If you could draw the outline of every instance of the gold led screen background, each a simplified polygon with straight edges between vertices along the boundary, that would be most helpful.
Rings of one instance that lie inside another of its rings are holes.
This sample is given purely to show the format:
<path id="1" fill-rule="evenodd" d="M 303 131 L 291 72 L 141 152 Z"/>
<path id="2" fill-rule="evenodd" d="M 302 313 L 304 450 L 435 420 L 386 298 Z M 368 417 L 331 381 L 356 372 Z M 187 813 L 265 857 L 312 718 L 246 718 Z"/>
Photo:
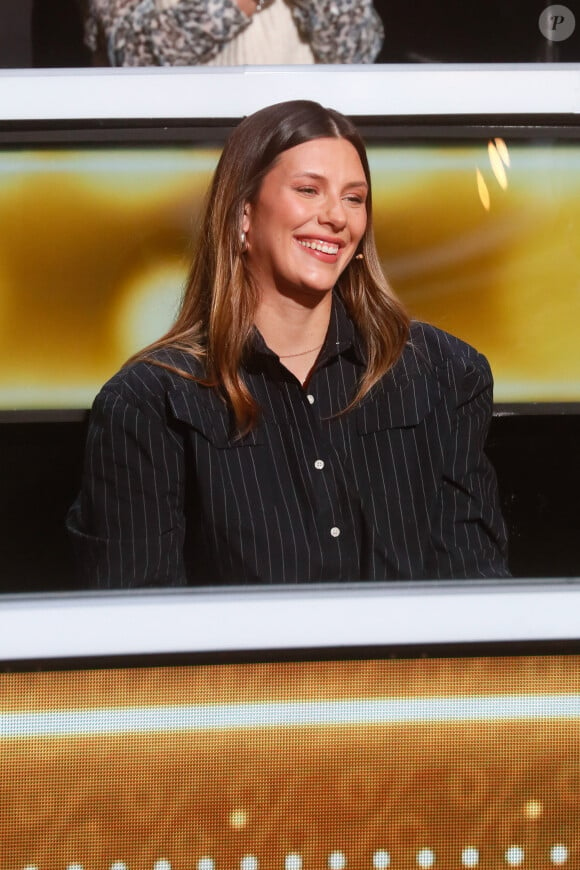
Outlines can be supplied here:
<path id="1" fill-rule="evenodd" d="M 97 389 L 137 349 L 159 335 L 173 316 L 187 272 L 190 244 L 206 187 L 218 156 L 217 150 L 176 147 L 66 150 L 5 150 L 0 153 L 0 408 L 88 408 Z M 374 183 L 376 235 L 386 274 L 415 317 L 428 320 L 472 342 L 489 357 L 496 376 L 496 401 L 580 401 L 580 277 L 580 145 L 511 143 L 498 139 L 459 146 L 443 142 L 431 146 L 389 145 L 369 149 Z"/>
<path id="2" fill-rule="evenodd" d="M 568 868 L 580 867 L 580 659 L 576 656 L 514 657 L 236 664 L 0 675 L 0 867 L 4 870 L 415 870 L 490 870 Z"/>

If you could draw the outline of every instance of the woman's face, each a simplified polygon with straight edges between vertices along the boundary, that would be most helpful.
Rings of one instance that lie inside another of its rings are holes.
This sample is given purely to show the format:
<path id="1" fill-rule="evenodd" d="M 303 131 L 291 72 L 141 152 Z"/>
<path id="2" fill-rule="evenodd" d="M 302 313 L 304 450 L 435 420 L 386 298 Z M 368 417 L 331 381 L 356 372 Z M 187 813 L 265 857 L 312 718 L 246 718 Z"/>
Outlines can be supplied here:
<path id="1" fill-rule="evenodd" d="M 263 181 L 256 200 L 246 205 L 243 226 L 247 239 L 247 263 L 263 300 L 275 294 L 282 294 L 301 301 L 313 303 L 332 288 L 355 253 L 366 227 L 367 219 L 366 202 L 368 188 L 360 158 L 354 146 L 345 139 L 321 138 L 304 143 L 282 153 Z"/>

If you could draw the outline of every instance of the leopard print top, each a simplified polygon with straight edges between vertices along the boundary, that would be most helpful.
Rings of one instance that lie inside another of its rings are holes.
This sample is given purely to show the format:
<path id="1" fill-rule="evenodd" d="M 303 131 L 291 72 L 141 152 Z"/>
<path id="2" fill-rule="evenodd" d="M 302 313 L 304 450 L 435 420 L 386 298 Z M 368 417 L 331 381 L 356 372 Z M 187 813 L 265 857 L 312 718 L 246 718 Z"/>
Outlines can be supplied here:
<path id="1" fill-rule="evenodd" d="M 86 42 L 94 52 L 106 53 L 107 62 L 112 66 L 183 65 L 204 64 L 213 58 L 225 44 L 251 25 L 252 19 L 244 14 L 233 0 L 181 0 L 163 9 L 156 0 L 88 0 L 86 24 Z M 382 24 L 371 0 L 288 0 L 295 23 L 301 36 L 310 46 L 317 63 L 372 63 L 380 50 L 384 34 Z"/>

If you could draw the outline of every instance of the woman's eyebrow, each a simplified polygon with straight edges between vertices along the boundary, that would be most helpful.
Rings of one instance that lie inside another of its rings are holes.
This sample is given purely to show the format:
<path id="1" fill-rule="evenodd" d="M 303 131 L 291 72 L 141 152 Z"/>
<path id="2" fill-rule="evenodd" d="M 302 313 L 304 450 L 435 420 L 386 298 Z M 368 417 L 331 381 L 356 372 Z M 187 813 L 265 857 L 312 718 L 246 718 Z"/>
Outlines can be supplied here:
<path id="1" fill-rule="evenodd" d="M 309 179 L 322 181 L 327 180 L 328 176 L 312 171 L 306 170 L 304 171 L 300 171 L 292 175 L 292 179 L 305 178 L 309 178 Z M 368 189 L 368 185 L 365 179 L 360 178 L 347 183 L 344 187 L 346 188 L 353 187 L 359 187 Z"/>

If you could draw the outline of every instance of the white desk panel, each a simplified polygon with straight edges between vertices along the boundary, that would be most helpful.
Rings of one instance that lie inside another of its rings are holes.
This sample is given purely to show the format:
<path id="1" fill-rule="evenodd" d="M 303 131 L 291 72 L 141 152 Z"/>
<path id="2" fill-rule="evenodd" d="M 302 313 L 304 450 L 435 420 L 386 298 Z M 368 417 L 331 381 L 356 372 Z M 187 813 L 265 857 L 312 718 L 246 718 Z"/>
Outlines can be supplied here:
<path id="1" fill-rule="evenodd" d="M 238 118 L 275 102 L 299 98 L 313 99 L 351 115 L 559 114 L 580 112 L 580 64 L 540 65 L 509 64 L 476 66 L 472 65 L 418 65 L 286 66 L 219 68 L 149 68 L 50 70 L 0 70 L 0 120 L 28 120 L 182 118 Z"/>
<path id="2" fill-rule="evenodd" d="M 507 641 L 549 641 L 579 638 L 580 582 L 479 582 L 386 584 L 382 585 L 271 587 L 142 591 L 13 596 L 0 597 L 0 660 L 10 660 L 149 653 L 179 653 L 362 646 Z"/>

